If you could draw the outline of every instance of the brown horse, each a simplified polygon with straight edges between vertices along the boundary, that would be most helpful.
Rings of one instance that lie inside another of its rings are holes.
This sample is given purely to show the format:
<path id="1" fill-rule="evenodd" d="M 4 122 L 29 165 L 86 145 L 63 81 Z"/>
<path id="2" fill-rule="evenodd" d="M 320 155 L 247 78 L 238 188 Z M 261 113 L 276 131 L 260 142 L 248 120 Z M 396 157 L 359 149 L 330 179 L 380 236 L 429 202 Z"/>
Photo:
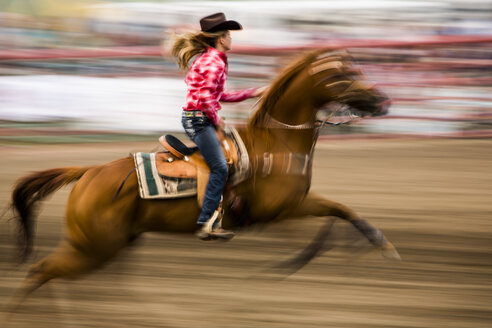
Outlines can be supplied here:
<path id="1" fill-rule="evenodd" d="M 224 227 L 233 228 L 245 222 L 249 224 L 266 223 L 276 220 L 306 216 L 335 217 L 349 221 L 378 249 L 387 257 L 398 258 L 398 254 L 392 244 L 386 240 L 382 233 L 348 207 L 309 192 L 314 147 L 318 136 L 316 114 L 323 105 L 332 102 L 337 102 L 369 115 L 381 115 L 387 112 L 387 98 L 376 89 L 365 84 L 363 76 L 351 66 L 351 61 L 347 53 L 315 51 L 307 54 L 291 65 L 275 80 L 247 126 L 239 131 L 246 145 L 253 169 L 250 177 L 234 188 L 234 193 L 242 199 L 243 209 L 241 220 L 230 211 L 226 211 L 224 218 Z M 195 197 L 166 200 L 148 200 L 139 198 L 137 177 L 133 174 L 128 175 L 134 168 L 133 158 L 129 157 L 98 166 L 58 168 L 34 173 L 19 179 L 13 192 L 13 202 L 21 224 L 24 258 L 31 250 L 34 210 L 37 202 L 66 184 L 77 181 L 70 194 L 66 210 L 66 232 L 63 240 L 53 253 L 32 266 L 10 309 L 14 308 L 31 292 L 51 279 L 77 275 L 94 269 L 112 258 L 119 251 L 144 232 L 153 231 L 190 234 L 196 231 L 196 221 L 200 210 Z M 322 229 L 315 240 L 297 260 L 308 261 L 319 251 L 329 229 Z M 125 178 L 128 178 L 116 197 L 114 197 Z"/>

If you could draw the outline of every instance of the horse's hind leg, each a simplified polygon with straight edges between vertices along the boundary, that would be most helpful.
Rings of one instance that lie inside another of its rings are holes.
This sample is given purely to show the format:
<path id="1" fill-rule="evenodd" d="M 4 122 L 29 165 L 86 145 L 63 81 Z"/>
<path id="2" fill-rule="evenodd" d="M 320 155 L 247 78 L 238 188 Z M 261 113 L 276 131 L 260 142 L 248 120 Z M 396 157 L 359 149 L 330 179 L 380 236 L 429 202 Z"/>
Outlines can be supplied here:
<path id="1" fill-rule="evenodd" d="M 68 241 L 63 241 L 54 252 L 35 264 L 31 266 L 25 279 L 21 286 L 16 292 L 8 304 L 5 310 L 7 314 L 12 314 L 31 293 L 44 284 L 54 278 L 71 277 L 87 272 L 93 269 L 104 262 L 102 259 L 88 256 L 72 247 Z"/>
<path id="2" fill-rule="evenodd" d="M 298 217 L 307 216 L 331 216 L 340 218 L 349 222 L 373 245 L 380 250 L 383 257 L 394 260 L 401 260 L 400 256 L 391 242 L 389 242 L 381 231 L 373 226 L 366 220 L 361 218 L 355 211 L 344 205 L 327 199 L 321 196 L 314 194 L 309 194 L 292 216 Z M 322 247 L 322 243 L 318 243 L 320 248 Z"/>

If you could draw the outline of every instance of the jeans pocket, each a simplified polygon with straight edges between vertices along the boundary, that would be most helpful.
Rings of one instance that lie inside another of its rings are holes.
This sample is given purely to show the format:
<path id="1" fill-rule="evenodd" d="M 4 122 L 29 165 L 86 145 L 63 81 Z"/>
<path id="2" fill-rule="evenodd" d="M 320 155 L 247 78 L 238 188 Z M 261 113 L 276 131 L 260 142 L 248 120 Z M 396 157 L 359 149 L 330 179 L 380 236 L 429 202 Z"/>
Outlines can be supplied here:
<path id="1" fill-rule="evenodd" d="M 182 124 L 184 128 L 186 133 L 190 139 L 194 140 L 194 138 L 204 130 L 204 129 L 212 124 L 210 120 L 205 116 L 201 116 L 203 117 L 184 117 L 182 120 Z"/>
<path id="2" fill-rule="evenodd" d="M 192 124 L 195 131 L 195 135 L 199 134 L 207 127 L 211 125 L 211 124 L 210 120 L 206 117 L 195 117 L 193 120 Z"/>
<path id="3" fill-rule="evenodd" d="M 188 136 L 189 138 L 193 140 L 196 134 L 195 126 L 194 126 L 192 118 L 191 118 L 186 117 L 182 118 L 182 124 L 184 128 L 185 132 Z"/>

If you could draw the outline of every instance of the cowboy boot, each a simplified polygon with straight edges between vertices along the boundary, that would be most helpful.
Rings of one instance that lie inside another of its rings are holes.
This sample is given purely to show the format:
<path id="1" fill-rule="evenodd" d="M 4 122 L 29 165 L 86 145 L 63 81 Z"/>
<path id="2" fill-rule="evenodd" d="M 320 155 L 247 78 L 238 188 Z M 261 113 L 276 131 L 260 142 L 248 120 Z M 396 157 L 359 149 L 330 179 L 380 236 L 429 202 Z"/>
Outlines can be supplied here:
<path id="1" fill-rule="evenodd" d="M 196 234 L 197 237 L 202 240 L 208 240 L 217 239 L 228 240 L 232 239 L 235 235 L 235 233 L 231 231 L 222 228 L 222 223 L 223 211 L 220 206 L 219 209 L 215 211 L 211 218 L 208 220 Z"/>

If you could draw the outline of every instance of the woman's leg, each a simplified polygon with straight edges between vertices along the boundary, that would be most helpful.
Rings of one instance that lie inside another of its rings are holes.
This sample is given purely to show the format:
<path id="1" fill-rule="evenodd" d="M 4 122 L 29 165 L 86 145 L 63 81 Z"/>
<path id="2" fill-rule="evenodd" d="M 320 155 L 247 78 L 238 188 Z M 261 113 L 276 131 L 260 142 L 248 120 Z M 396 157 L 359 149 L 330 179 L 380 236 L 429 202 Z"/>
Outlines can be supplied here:
<path id="1" fill-rule="evenodd" d="M 205 224 L 210 218 L 219 205 L 222 194 L 228 175 L 228 168 L 227 163 L 221 148 L 220 143 L 213 125 L 208 125 L 194 136 L 193 140 L 197 145 L 201 153 L 210 169 L 210 175 L 206 190 L 201 213 L 197 223 L 201 225 Z"/>

